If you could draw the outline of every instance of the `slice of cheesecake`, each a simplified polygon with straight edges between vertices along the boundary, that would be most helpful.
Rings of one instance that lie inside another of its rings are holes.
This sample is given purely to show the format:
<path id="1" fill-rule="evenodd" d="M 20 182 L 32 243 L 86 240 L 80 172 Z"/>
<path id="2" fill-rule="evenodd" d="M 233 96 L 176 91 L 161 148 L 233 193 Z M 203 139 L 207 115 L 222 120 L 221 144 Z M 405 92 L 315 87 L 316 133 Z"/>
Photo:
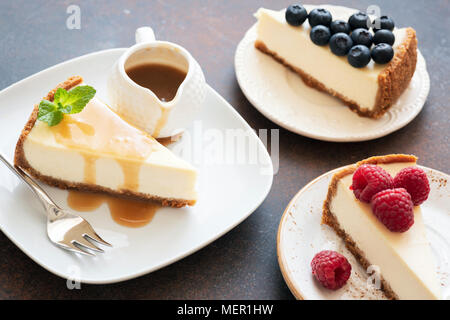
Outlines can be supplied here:
<path id="1" fill-rule="evenodd" d="M 382 167 L 394 177 L 402 168 L 416 165 L 417 157 L 408 155 L 389 155 L 369 158 L 351 166 L 345 168 L 334 175 L 328 189 L 328 194 L 324 204 L 322 222 L 332 227 L 344 241 L 346 246 L 365 269 L 371 265 L 378 266 L 381 274 L 382 288 L 389 299 L 441 299 L 440 285 L 437 279 L 433 255 L 428 241 L 420 207 L 416 206 L 414 210 L 414 223 L 410 229 L 403 233 L 392 232 L 381 223 L 372 212 L 370 205 L 358 200 L 351 189 L 353 172 L 362 164 L 374 164 Z"/>
<path id="2" fill-rule="evenodd" d="M 255 42 L 255 47 L 291 69 L 299 75 L 307 85 L 330 94 L 340 99 L 353 111 L 362 116 L 377 118 L 382 116 L 396 101 L 408 86 L 415 71 L 417 58 L 417 43 L 415 31 L 411 28 L 394 29 L 395 38 L 393 59 L 388 64 L 375 64 L 373 60 L 364 68 L 355 68 L 350 65 L 346 57 L 337 56 L 332 53 L 328 45 L 324 46 L 314 45 L 309 36 L 311 28 L 307 19 L 301 26 L 295 27 L 288 24 L 285 19 L 285 10 L 277 11 L 260 8 L 255 15 L 258 19 L 257 26 L 257 38 Z M 347 20 L 356 11 L 345 7 L 329 6 L 319 6 L 330 11 L 334 20 Z M 316 6 L 304 6 L 309 13 Z"/>
<path id="3" fill-rule="evenodd" d="M 166 206 L 181 207 L 187 205 L 194 205 L 197 197 L 196 188 L 197 172 L 193 166 L 179 158 L 149 135 L 126 122 L 100 100 L 93 98 L 79 114 L 65 115 L 60 124 L 50 127 L 47 123 L 37 120 L 38 106 L 35 107 L 16 145 L 15 164 L 39 180 L 56 187 L 91 192 L 101 192 L 117 196 L 124 196 L 144 200 L 156 200 Z M 50 92 L 44 99 L 52 102 L 57 88 L 60 87 L 69 90 L 82 83 L 82 77 L 72 77 Z"/>

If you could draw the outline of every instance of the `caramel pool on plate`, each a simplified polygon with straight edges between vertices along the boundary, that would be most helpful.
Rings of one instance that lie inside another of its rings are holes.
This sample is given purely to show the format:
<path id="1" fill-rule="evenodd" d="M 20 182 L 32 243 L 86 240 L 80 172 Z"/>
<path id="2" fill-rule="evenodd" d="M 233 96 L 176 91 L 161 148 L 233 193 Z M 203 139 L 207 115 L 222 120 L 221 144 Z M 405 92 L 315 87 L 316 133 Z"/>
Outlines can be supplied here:
<path id="1" fill-rule="evenodd" d="M 119 198 L 101 194 L 89 193 L 85 193 L 77 191 L 70 191 L 67 200 L 69 207 L 74 210 L 84 212 L 96 210 L 98 208 L 104 203 L 108 205 L 111 216 L 115 222 L 121 225 L 135 228 L 145 226 L 150 222 L 161 205 L 153 201 L 142 201 Z"/>

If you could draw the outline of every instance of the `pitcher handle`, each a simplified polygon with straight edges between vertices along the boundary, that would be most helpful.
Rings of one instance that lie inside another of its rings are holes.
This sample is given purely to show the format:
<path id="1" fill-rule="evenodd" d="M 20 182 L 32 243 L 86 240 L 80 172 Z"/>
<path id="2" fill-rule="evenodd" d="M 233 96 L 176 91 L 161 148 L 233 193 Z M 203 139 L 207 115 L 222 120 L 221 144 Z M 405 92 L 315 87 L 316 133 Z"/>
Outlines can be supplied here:
<path id="1" fill-rule="evenodd" d="M 154 32 L 151 27 L 146 26 L 148 27 L 141 27 L 137 29 L 135 33 L 135 37 L 136 43 L 152 42 L 156 40 Z"/>

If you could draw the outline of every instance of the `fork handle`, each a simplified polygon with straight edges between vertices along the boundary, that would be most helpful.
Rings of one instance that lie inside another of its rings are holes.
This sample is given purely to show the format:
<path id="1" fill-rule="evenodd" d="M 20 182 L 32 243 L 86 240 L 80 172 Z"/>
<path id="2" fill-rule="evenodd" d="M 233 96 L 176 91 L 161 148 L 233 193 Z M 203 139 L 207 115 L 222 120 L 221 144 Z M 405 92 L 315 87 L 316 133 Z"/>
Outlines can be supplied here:
<path id="1" fill-rule="evenodd" d="M 37 196 L 40 200 L 47 213 L 49 208 L 59 208 L 53 201 L 45 191 L 30 177 L 21 169 L 13 165 L 5 158 L 0 151 L 0 160 L 18 177 L 27 184 L 30 188 Z"/>

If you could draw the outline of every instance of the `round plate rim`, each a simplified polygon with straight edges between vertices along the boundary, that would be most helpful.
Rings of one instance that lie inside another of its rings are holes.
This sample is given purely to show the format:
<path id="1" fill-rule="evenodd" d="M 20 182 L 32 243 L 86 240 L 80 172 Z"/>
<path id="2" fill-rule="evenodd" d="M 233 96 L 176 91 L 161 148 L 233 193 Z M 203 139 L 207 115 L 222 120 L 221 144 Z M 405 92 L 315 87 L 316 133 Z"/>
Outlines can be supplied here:
<path id="1" fill-rule="evenodd" d="M 296 193 L 289 202 L 284 211 L 281 217 L 277 233 L 277 259 L 281 273 L 286 284 L 291 292 L 297 300 L 307 300 L 301 292 L 300 288 L 296 287 L 290 277 L 289 274 L 286 263 L 285 263 L 283 258 L 280 238 L 281 238 L 283 223 L 285 222 L 287 215 L 289 211 L 296 202 L 299 197 L 305 192 L 314 184 L 325 177 L 339 171 L 351 166 L 355 164 L 350 164 L 329 171 L 320 175 L 309 182 Z M 450 180 L 450 175 L 447 174 L 441 171 L 424 166 L 418 165 L 420 168 L 431 171 L 436 174 L 444 176 L 448 180 Z"/>
<path id="2" fill-rule="evenodd" d="M 243 37 L 238 44 L 235 51 L 234 61 L 235 73 L 237 81 L 244 95 L 254 107 L 268 119 L 280 126 L 292 132 L 306 137 L 323 141 L 334 142 L 356 142 L 367 141 L 383 137 L 401 129 L 414 120 L 423 108 L 427 99 L 430 89 L 430 79 L 426 65 L 426 61 L 418 48 L 417 50 L 418 54 L 416 68 L 415 72 L 419 72 L 419 76 L 422 82 L 421 88 L 417 95 L 414 105 L 417 106 L 409 116 L 395 122 L 385 130 L 379 130 L 371 134 L 366 134 L 352 135 L 341 137 L 336 137 L 309 132 L 302 129 L 272 114 L 258 103 L 252 96 L 251 91 L 247 89 L 246 82 L 243 78 L 240 71 L 242 70 L 239 66 L 240 55 L 245 52 L 245 45 L 253 30 L 256 29 L 256 22 L 246 31 Z"/>

